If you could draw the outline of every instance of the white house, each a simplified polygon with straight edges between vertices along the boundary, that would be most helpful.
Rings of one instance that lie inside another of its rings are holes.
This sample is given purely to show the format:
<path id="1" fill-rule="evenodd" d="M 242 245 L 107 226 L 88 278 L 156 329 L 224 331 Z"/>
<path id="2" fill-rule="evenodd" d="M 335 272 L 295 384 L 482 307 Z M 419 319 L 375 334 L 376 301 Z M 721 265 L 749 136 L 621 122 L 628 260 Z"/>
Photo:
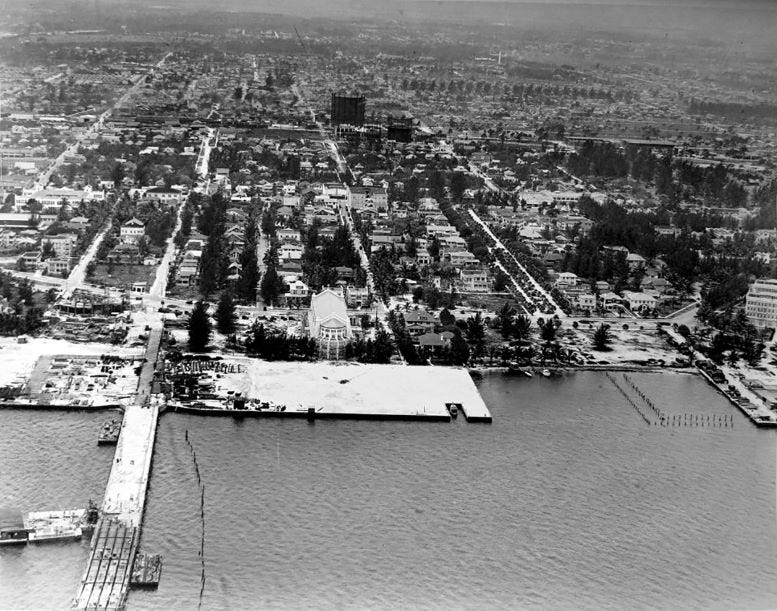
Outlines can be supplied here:
<path id="1" fill-rule="evenodd" d="M 164 204 L 177 204 L 181 202 L 183 196 L 180 190 L 170 188 L 170 189 L 163 187 L 154 187 L 146 190 L 145 195 L 148 198 L 157 200 Z"/>
<path id="2" fill-rule="evenodd" d="M 577 275 L 571 272 L 559 272 L 555 285 L 561 287 L 574 287 L 578 285 L 579 279 Z"/>
<path id="3" fill-rule="evenodd" d="M 655 308 L 657 303 L 656 299 L 652 296 L 642 292 L 623 291 L 624 300 L 631 311 L 643 313 L 652 312 Z"/>
<path id="4" fill-rule="evenodd" d="M 120 227 L 120 241 L 123 243 L 137 243 L 145 234 L 145 226 L 138 218 L 132 218 Z"/>
<path id="5" fill-rule="evenodd" d="M 473 269 L 463 269 L 460 274 L 460 279 L 463 292 L 486 293 L 491 291 L 491 279 L 488 270 L 483 268 L 477 268 Z"/>
<path id="6" fill-rule="evenodd" d="M 279 252 L 279 259 L 284 261 L 293 260 L 302 260 L 303 249 L 300 244 L 286 242 L 280 245 Z"/>

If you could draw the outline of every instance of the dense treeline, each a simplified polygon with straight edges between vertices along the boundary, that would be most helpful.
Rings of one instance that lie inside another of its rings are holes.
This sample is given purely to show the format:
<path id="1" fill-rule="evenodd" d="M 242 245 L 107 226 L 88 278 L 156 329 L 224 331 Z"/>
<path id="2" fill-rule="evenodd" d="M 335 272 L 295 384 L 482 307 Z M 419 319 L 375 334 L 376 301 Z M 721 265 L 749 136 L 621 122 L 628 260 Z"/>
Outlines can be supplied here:
<path id="1" fill-rule="evenodd" d="M 762 103 L 758 104 L 749 104 L 732 102 L 710 101 L 704 101 L 695 99 L 691 99 L 688 106 L 689 113 L 694 114 L 715 114 L 728 120 L 740 123 L 756 120 L 773 123 L 777 115 L 777 104 Z"/>
<path id="2" fill-rule="evenodd" d="M 209 237 L 201 255 L 199 283 L 200 293 L 205 297 L 224 286 L 226 279 L 229 264 L 227 246 L 225 238 L 226 200 L 221 193 L 217 193 L 202 203 L 200 214 L 197 220 L 198 231 Z"/>
<path id="3" fill-rule="evenodd" d="M 289 335 L 283 330 L 272 329 L 257 321 L 251 328 L 248 333 L 245 344 L 246 351 L 250 355 L 254 355 L 267 360 L 312 360 L 316 358 L 317 352 L 317 344 L 315 339 L 304 337 L 298 337 Z"/>
<path id="4" fill-rule="evenodd" d="M 360 266 L 360 259 L 354 247 L 348 227 L 343 225 L 338 226 L 331 238 L 320 235 L 320 228 L 316 223 L 304 230 L 304 245 L 302 261 L 302 268 L 304 277 L 309 287 L 316 291 L 325 286 L 334 286 L 338 279 L 337 267 L 345 267 L 353 270 L 355 285 L 363 287 L 366 280 L 366 275 Z"/>
<path id="5" fill-rule="evenodd" d="M 610 142 L 585 141 L 576 153 L 570 154 L 567 161 L 567 169 L 574 175 L 607 178 L 630 178 L 654 183 L 657 193 L 665 196 L 673 203 L 682 199 L 703 198 L 707 201 L 729 207 L 741 207 L 747 203 L 747 193 L 743 185 L 731 175 L 722 164 L 702 167 L 683 160 L 674 160 L 668 155 L 658 157 L 646 149 L 634 146 L 627 146 L 624 150 Z"/>
<path id="6" fill-rule="evenodd" d="M 463 97 L 472 95 L 493 96 L 502 96 L 521 100 L 541 98 L 582 98 L 612 101 L 619 100 L 629 100 L 633 98 L 633 93 L 625 90 L 613 90 L 601 88 L 570 85 L 562 85 L 547 83 L 507 83 L 478 80 L 479 81 L 455 79 L 449 81 L 425 78 L 404 78 L 398 85 L 404 91 L 439 93 L 445 93 L 451 96 Z M 510 76 L 510 69 L 506 70 Z"/>

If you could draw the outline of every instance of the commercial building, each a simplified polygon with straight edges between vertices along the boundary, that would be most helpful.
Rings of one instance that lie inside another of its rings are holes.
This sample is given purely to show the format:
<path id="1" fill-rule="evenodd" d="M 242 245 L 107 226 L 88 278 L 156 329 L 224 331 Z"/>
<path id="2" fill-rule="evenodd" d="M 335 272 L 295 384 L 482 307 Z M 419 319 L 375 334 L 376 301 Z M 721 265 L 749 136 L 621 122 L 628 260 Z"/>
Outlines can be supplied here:
<path id="1" fill-rule="evenodd" d="M 364 96 L 355 94 L 351 95 L 344 93 L 333 93 L 331 100 L 331 121 L 332 125 L 348 124 L 349 125 L 360 126 L 364 124 L 364 120 L 366 103 Z"/>
<path id="2" fill-rule="evenodd" d="M 746 296 L 746 314 L 751 323 L 757 327 L 777 327 L 777 280 L 771 279 L 757 280 L 750 288 Z"/>

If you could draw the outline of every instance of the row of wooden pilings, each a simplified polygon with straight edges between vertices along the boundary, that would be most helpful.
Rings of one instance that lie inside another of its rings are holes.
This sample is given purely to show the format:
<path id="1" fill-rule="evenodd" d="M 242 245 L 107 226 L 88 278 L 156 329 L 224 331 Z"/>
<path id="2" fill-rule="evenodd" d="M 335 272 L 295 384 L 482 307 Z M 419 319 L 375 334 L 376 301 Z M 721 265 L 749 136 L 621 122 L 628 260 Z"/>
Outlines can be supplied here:
<path id="1" fill-rule="evenodd" d="M 669 415 L 662 411 L 637 385 L 631 377 L 623 372 L 622 377 L 625 382 L 637 395 L 648 409 L 641 408 L 639 404 L 632 399 L 628 392 L 624 389 L 611 372 L 604 372 L 608 378 L 640 416 L 647 425 L 652 426 L 675 427 L 700 427 L 733 428 L 734 424 L 733 415 L 729 414 L 720 415 L 716 414 L 696 414 L 686 413 Z M 653 420 L 647 415 L 651 413 L 655 416 Z"/>
<path id="2" fill-rule="evenodd" d="M 200 491 L 201 527 L 201 546 L 199 554 L 201 561 L 201 588 L 199 598 L 198 609 L 201 609 L 206 580 L 204 547 L 205 541 L 205 521 L 204 508 L 205 486 L 202 480 L 195 450 L 189 437 L 188 428 L 185 432 L 185 438 L 191 454 Z"/>

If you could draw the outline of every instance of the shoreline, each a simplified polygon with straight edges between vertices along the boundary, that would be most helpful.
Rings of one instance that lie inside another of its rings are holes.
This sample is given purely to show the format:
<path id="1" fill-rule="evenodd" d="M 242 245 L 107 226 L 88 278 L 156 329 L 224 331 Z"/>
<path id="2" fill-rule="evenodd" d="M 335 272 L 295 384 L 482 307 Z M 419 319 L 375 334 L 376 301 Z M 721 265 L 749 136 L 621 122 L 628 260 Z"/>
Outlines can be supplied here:
<path id="1" fill-rule="evenodd" d="M 749 419 L 751 423 L 760 428 L 773 428 L 777 427 L 777 422 L 758 419 L 756 410 L 748 410 L 738 401 L 720 384 L 716 382 L 704 371 L 700 369 L 698 371 L 700 375 L 732 404 L 744 415 Z"/>
<path id="2" fill-rule="evenodd" d="M 447 422 L 452 420 L 451 415 L 433 414 L 409 414 L 338 412 L 317 412 L 309 413 L 305 411 L 252 410 L 226 409 L 203 407 L 205 408 L 179 405 L 167 407 L 162 413 L 179 413 L 203 416 L 212 416 L 241 418 L 245 417 L 258 418 L 283 418 L 315 420 L 348 420 L 405 421 Z M 469 422 L 478 421 L 469 418 Z"/>
<path id="3" fill-rule="evenodd" d="M 572 373 L 579 371 L 603 371 L 662 373 L 675 373 L 696 374 L 699 370 L 695 367 L 671 367 L 652 365 L 626 364 L 609 364 L 607 365 L 556 365 L 534 366 L 522 366 L 513 371 L 509 366 L 479 367 L 471 367 L 466 370 L 472 375 L 481 376 L 498 374 L 518 376 L 527 371 L 537 375 L 544 369 L 548 370 L 551 374 Z"/>
<path id="4" fill-rule="evenodd" d="M 56 405 L 48 404 L 26 403 L 0 402 L 0 410 L 5 409 L 28 410 L 53 411 L 68 411 L 75 412 L 82 411 L 86 412 L 109 411 L 118 411 L 124 413 L 127 407 L 119 404 L 97 405 L 98 406 L 91 405 L 87 406 L 83 405 L 69 404 Z"/>
<path id="5" fill-rule="evenodd" d="M 717 383 L 704 371 L 697 367 L 663 367 L 651 365 L 625 364 L 610 364 L 606 365 L 564 365 L 526 366 L 513 370 L 507 366 L 472 367 L 465 369 L 473 381 L 487 376 L 524 377 L 527 371 L 542 378 L 541 371 L 547 370 L 552 378 L 580 371 L 604 372 L 608 371 L 665 374 L 669 373 L 700 376 L 723 396 L 754 425 L 760 428 L 777 428 L 777 422 L 760 419 L 757 410 L 749 410 L 733 397 L 723 385 Z M 192 415 L 243 418 L 283 418 L 315 420 L 362 420 L 385 421 L 451 422 L 454 418 L 448 413 L 433 413 L 346 411 L 326 411 L 255 409 L 242 410 L 208 407 L 196 407 L 178 404 L 164 406 L 160 411 L 160 415 L 168 413 L 180 413 Z M 127 406 L 119 404 L 89 405 L 75 404 L 57 404 L 8 401 L 0 401 L 0 410 L 27 410 L 89 412 L 114 411 L 125 413 Z M 462 418 L 467 422 L 478 423 L 492 423 L 490 415 L 474 415 L 467 417 L 465 410 L 461 409 Z"/>

